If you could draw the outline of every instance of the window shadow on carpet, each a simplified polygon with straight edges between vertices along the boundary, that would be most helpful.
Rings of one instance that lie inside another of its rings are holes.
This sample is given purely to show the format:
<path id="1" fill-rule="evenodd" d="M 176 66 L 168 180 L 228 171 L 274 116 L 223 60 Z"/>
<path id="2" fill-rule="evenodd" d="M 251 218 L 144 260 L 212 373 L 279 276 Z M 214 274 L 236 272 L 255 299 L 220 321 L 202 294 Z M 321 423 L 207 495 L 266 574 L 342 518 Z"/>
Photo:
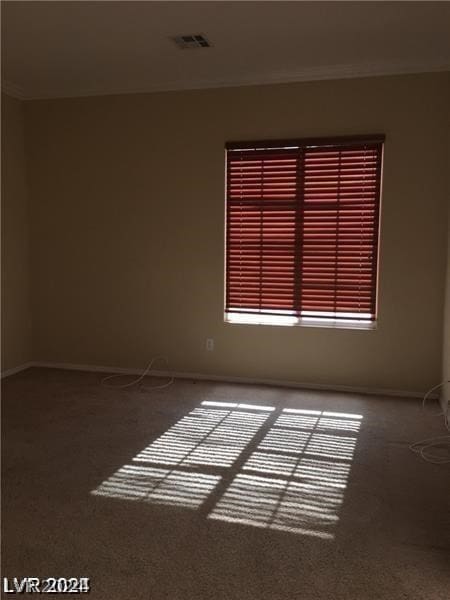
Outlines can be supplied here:
<path id="1" fill-rule="evenodd" d="M 332 540 L 345 494 L 362 418 L 360 414 L 262 406 L 239 403 L 204 401 L 179 421 L 91 492 L 93 495 L 139 502 L 187 508 L 198 510 L 208 519 L 285 531 Z"/>

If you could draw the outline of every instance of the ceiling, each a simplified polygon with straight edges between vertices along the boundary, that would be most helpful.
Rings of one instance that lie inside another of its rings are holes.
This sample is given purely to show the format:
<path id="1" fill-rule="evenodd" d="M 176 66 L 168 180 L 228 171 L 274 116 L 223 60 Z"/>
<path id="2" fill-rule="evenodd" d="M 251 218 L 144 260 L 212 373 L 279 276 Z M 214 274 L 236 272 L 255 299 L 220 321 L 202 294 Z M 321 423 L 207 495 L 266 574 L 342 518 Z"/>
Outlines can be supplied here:
<path id="1" fill-rule="evenodd" d="M 387 74 L 450 70 L 450 2 L 230 2 L 181 2 L 89 1 L 71 1 L 10 1 L 2 2 L 2 79 L 7 93 L 25 98 L 58 97 L 231 86 Z M 210 49 L 179 50 L 170 38 L 175 35 L 204 33 L 214 45 Z"/>

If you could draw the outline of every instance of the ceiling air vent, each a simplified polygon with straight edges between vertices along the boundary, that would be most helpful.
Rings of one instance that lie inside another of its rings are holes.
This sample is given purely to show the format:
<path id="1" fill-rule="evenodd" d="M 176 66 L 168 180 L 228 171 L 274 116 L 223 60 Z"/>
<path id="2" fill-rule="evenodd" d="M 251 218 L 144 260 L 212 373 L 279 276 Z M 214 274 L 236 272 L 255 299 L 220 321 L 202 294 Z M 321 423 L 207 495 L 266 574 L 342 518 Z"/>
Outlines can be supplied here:
<path id="1" fill-rule="evenodd" d="M 184 35 L 176 36 L 172 38 L 177 45 L 181 49 L 185 49 L 206 48 L 212 46 L 208 40 L 204 35 L 200 34 L 193 34 L 191 35 Z"/>

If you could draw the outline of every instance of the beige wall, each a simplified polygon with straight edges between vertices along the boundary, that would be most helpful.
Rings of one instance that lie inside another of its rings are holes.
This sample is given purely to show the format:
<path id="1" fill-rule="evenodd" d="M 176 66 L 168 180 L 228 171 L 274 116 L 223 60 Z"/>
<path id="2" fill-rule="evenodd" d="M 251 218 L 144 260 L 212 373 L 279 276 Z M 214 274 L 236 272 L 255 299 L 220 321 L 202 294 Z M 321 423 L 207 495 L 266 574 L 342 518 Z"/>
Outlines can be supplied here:
<path id="1" fill-rule="evenodd" d="M 444 326 L 443 349 L 442 381 L 447 382 L 444 386 L 441 398 L 443 410 L 447 412 L 450 401 L 450 374 L 450 207 L 449 209 L 448 236 L 446 286 L 445 304 L 444 311 Z"/>
<path id="2" fill-rule="evenodd" d="M 418 391 L 426 389 L 441 379 L 442 332 L 446 231 L 446 117 L 450 103 L 449 74 L 437 74 L 183 92 L 29 102 L 26 110 L 32 203 L 32 278 L 36 355 L 45 361 L 140 367 L 154 354 L 167 354 L 173 370 L 193 372 Z M 374 331 L 232 325 L 223 323 L 224 173 L 224 144 L 226 140 L 369 133 L 386 133 L 381 236 L 381 266 L 379 282 L 379 327 Z M 215 352 L 205 352 L 206 337 L 215 338 Z"/>
<path id="3" fill-rule="evenodd" d="M 1 368 L 2 372 L 28 362 L 31 358 L 31 323 L 29 281 L 29 228 L 27 191 L 25 167 L 24 129 L 23 106 L 18 100 L 2 94 L 2 208 L 1 212 L 2 256 L 1 291 L 2 345 Z"/>
<path id="4" fill-rule="evenodd" d="M 448 233 L 447 256 L 446 283 L 444 311 L 443 338 L 443 351 L 442 374 L 441 380 L 445 383 L 442 390 L 441 399 L 442 408 L 445 414 L 449 410 L 450 402 L 450 313 L 450 110 L 447 116 L 448 150 L 447 158 L 448 162 L 447 196 L 448 214 Z"/>

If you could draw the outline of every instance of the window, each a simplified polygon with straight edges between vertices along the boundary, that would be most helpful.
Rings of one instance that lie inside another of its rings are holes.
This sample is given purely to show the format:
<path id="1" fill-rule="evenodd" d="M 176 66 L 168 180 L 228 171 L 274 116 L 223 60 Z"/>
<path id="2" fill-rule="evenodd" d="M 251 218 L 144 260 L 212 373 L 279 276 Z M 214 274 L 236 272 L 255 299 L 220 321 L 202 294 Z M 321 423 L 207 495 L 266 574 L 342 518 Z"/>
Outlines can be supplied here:
<path id="1" fill-rule="evenodd" d="M 376 300 L 381 168 L 384 135 L 362 137 L 227 143 L 226 244 L 226 286 L 225 311 L 227 321 L 294 324 L 311 322 L 321 324 L 373 324 L 376 319 Z"/>

